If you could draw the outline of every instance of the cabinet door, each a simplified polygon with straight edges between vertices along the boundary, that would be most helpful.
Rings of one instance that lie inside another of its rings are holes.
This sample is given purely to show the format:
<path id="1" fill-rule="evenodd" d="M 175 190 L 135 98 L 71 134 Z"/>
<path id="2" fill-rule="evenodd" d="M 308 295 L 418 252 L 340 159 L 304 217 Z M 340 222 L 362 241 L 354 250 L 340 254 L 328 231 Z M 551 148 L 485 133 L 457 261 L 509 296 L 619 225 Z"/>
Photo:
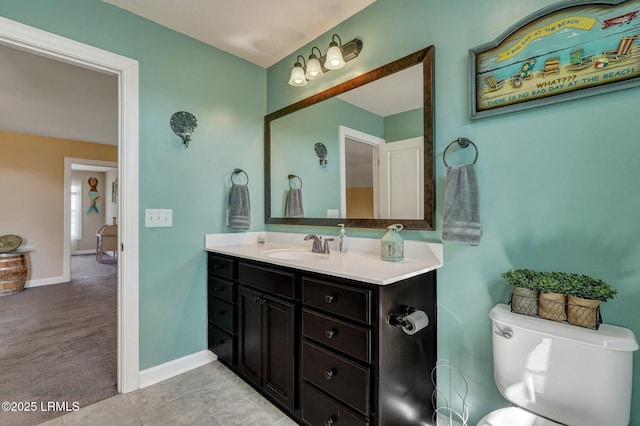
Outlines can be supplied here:
<path id="1" fill-rule="evenodd" d="M 294 322 L 294 305 L 283 301 L 277 300 L 268 296 L 262 296 L 265 301 L 263 313 L 264 317 L 264 335 L 263 339 L 264 347 L 264 366 L 263 389 L 285 406 L 293 410 L 294 403 L 295 368 L 294 359 L 295 347 Z"/>
<path id="2" fill-rule="evenodd" d="M 257 386 L 261 386 L 262 376 L 262 358 L 263 354 L 262 329 L 262 299 L 260 294 L 240 285 L 238 293 L 238 318 L 239 322 L 238 333 L 238 372 L 245 378 Z"/>

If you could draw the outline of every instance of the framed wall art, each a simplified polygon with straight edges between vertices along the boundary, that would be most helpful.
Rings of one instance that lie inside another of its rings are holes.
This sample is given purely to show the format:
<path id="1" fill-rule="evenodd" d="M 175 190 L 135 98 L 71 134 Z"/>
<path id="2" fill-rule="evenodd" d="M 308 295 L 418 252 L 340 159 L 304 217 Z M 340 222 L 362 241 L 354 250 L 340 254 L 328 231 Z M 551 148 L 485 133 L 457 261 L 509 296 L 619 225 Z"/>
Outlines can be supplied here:
<path id="1" fill-rule="evenodd" d="M 540 10 L 518 22 L 493 41 L 469 50 L 470 77 L 470 118 L 475 119 L 622 89 L 640 84 L 640 0 L 573 0 L 552 5 Z"/>

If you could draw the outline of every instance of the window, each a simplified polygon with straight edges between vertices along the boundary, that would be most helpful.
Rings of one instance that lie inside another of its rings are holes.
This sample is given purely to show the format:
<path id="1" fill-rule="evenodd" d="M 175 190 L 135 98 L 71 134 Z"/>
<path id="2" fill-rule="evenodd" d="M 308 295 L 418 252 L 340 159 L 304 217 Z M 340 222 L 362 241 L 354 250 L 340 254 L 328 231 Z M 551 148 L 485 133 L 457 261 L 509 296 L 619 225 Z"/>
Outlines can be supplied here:
<path id="1" fill-rule="evenodd" d="M 82 180 L 78 179 L 72 179 L 70 199 L 71 206 L 70 210 L 71 214 L 71 240 L 78 240 L 82 238 Z"/>

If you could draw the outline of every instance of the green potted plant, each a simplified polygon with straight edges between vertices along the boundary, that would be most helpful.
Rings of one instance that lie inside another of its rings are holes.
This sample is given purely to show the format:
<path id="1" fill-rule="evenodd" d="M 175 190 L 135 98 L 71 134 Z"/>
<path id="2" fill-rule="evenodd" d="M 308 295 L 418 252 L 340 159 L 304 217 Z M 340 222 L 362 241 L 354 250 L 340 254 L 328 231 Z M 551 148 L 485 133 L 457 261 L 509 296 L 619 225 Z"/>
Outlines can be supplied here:
<path id="1" fill-rule="evenodd" d="M 569 287 L 566 274 L 558 272 L 540 272 L 535 281 L 534 285 L 539 291 L 538 315 L 543 318 L 556 321 L 567 321 L 566 312 L 565 308 L 567 291 Z"/>
<path id="2" fill-rule="evenodd" d="M 517 269 L 515 270 L 508 270 L 501 275 L 508 285 L 512 286 L 511 305 L 511 311 L 526 315 L 536 316 L 537 312 L 537 301 L 538 291 L 533 285 L 537 272 L 529 269 Z"/>
<path id="3" fill-rule="evenodd" d="M 567 319 L 569 323 L 580 326 L 590 328 L 598 328 L 599 324 L 599 306 L 600 302 L 605 302 L 616 297 L 617 291 L 607 283 L 599 279 L 596 279 L 586 275 L 576 274 L 570 274 L 568 277 L 568 284 Z"/>

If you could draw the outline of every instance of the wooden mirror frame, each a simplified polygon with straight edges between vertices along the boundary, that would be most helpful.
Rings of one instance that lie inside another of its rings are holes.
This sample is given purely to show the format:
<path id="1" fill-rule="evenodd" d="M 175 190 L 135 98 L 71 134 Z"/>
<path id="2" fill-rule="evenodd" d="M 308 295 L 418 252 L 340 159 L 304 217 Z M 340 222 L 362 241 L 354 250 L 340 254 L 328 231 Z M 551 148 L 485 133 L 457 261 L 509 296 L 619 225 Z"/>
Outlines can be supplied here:
<path id="1" fill-rule="evenodd" d="M 347 227 L 370 228 L 384 228 L 395 223 L 402 223 L 406 229 L 435 230 L 435 183 L 434 148 L 434 46 L 430 46 L 380 67 L 369 72 L 288 106 L 265 116 L 264 132 L 265 136 L 264 150 L 265 162 L 265 224 L 286 225 L 335 226 L 343 222 Z M 271 122 L 279 118 L 384 77 L 418 64 L 423 64 L 423 107 L 424 149 L 424 219 L 369 219 L 347 218 L 281 218 L 271 217 Z"/>

